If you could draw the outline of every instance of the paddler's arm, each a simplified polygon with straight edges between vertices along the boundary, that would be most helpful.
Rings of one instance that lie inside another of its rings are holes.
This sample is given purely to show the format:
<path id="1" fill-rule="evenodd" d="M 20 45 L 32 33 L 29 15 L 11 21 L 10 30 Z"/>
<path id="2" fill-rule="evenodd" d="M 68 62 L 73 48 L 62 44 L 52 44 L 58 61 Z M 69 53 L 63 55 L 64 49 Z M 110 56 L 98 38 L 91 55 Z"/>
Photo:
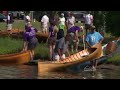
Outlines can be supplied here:
<path id="1" fill-rule="evenodd" d="M 86 41 L 87 44 L 91 49 L 92 47 L 88 41 Z"/>
<path id="2" fill-rule="evenodd" d="M 101 44 L 103 42 L 104 38 L 103 38 L 98 42 Z"/>
<path id="3" fill-rule="evenodd" d="M 61 57 L 62 56 L 61 53 L 61 49 L 59 47 L 58 51 L 58 55 Z"/>

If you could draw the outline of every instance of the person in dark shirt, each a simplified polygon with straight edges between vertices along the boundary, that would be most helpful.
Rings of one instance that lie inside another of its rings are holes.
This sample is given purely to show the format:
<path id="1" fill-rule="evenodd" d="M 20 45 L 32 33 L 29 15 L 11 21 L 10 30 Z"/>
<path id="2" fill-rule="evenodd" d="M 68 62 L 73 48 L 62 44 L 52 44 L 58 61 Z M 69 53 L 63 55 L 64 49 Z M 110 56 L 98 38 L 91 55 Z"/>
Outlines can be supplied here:
<path id="1" fill-rule="evenodd" d="M 49 35 L 47 41 L 48 45 L 49 45 L 50 59 L 51 60 L 53 60 L 53 55 L 56 42 L 56 37 L 57 33 L 56 33 L 58 30 L 57 26 L 53 23 L 52 22 L 49 28 Z"/>
<path id="2" fill-rule="evenodd" d="M 79 32 L 83 31 L 81 30 L 83 29 L 78 26 L 74 26 L 70 28 L 67 32 L 67 34 L 68 34 L 70 39 L 69 40 L 69 41 L 71 48 L 72 53 L 73 51 L 73 46 L 75 42 L 75 49 L 77 53 L 78 51 L 79 37 L 78 39 Z"/>

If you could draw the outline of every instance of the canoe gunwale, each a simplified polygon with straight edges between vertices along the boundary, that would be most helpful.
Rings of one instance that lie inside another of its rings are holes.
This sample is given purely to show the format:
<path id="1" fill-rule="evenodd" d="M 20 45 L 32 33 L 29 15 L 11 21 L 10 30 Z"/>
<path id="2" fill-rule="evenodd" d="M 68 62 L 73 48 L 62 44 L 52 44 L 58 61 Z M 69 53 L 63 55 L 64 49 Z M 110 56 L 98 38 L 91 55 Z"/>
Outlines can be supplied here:
<path id="1" fill-rule="evenodd" d="M 0 64 L 24 64 L 29 62 L 30 60 L 30 50 L 27 51 L 14 54 L 0 55 Z"/>
<path id="2" fill-rule="evenodd" d="M 50 63 L 42 62 L 42 64 L 39 60 L 38 65 L 38 74 L 41 73 L 45 72 L 49 72 L 56 71 L 56 70 L 68 67 L 75 65 L 81 64 L 81 63 L 93 60 L 97 59 L 101 57 L 102 50 L 102 46 L 99 44 L 97 45 L 95 46 L 97 47 L 93 47 L 94 52 L 89 54 L 87 57 L 84 57 L 81 59 L 75 61 L 60 63 Z M 91 50 L 89 48 L 86 50 Z M 79 51 L 78 53 L 80 53 Z"/>

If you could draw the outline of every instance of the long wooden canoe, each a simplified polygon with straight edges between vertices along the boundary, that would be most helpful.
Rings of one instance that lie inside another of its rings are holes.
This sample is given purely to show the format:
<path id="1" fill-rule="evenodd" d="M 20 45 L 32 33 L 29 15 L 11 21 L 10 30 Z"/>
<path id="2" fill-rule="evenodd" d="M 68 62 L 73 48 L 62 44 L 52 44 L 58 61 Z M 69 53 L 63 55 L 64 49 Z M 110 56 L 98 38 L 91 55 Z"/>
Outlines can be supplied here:
<path id="1" fill-rule="evenodd" d="M 46 72 L 50 72 L 65 68 L 70 66 L 77 65 L 78 65 L 85 62 L 92 60 L 97 59 L 102 56 L 102 48 L 101 44 L 97 44 L 92 48 L 88 48 L 77 53 L 72 55 L 69 57 L 68 57 L 65 59 L 61 61 L 39 61 L 38 64 L 38 74 Z"/>
<path id="2" fill-rule="evenodd" d="M 29 50 L 27 51 L 14 54 L 12 54 L 0 55 L 0 64 L 24 64 L 29 62 L 30 60 L 30 51 Z"/>
<path id="3" fill-rule="evenodd" d="M 0 36 L 14 36 L 18 37 L 23 34 L 23 31 L 19 29 L 13 29 L 10 31 L 6 31 L 8 30 L 2 31 L 0 31 Z"/>
<path id="4" fill-rule="evenodd" d="M 39 42 L 46 42 L 46 41 L 48 37 L 49 33 L 45 33 L 45 34 L 41 32 L 38 32 L 36 35 L 37 38 Z"/>
<path id="5" fill-rule="evenodd" d="M 16 28 L 14 29 L 13 29 L 10 31 L 7 30 L 3 31 L 0 30 L 0 34 L 5 33 L 19 33 L 23 31 L 21 30 Z"/>

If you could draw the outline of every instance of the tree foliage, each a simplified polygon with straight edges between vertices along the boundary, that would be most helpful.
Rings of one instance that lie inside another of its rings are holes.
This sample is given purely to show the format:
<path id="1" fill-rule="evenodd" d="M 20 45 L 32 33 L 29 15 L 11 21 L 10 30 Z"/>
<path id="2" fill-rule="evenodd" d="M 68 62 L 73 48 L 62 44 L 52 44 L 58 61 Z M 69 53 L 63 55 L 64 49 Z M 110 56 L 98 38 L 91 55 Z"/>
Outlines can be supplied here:
<path id="1" fill-rule="evenodd" d="M 106 12 L 104 11 L 94 11 L 93 15 L 94 17 L 94 21 L 93 22 L 96 27 L 96 30 L 99 31 L 104 31 L 105 22 L 105 18 Z"/>
<path id="2" fill-rule="evenodd" d="M 108 11 L 106 15 L 106 32 L 110 32 L 112 35 L 116 36 L 120 36 L 120 11 Z"/>

